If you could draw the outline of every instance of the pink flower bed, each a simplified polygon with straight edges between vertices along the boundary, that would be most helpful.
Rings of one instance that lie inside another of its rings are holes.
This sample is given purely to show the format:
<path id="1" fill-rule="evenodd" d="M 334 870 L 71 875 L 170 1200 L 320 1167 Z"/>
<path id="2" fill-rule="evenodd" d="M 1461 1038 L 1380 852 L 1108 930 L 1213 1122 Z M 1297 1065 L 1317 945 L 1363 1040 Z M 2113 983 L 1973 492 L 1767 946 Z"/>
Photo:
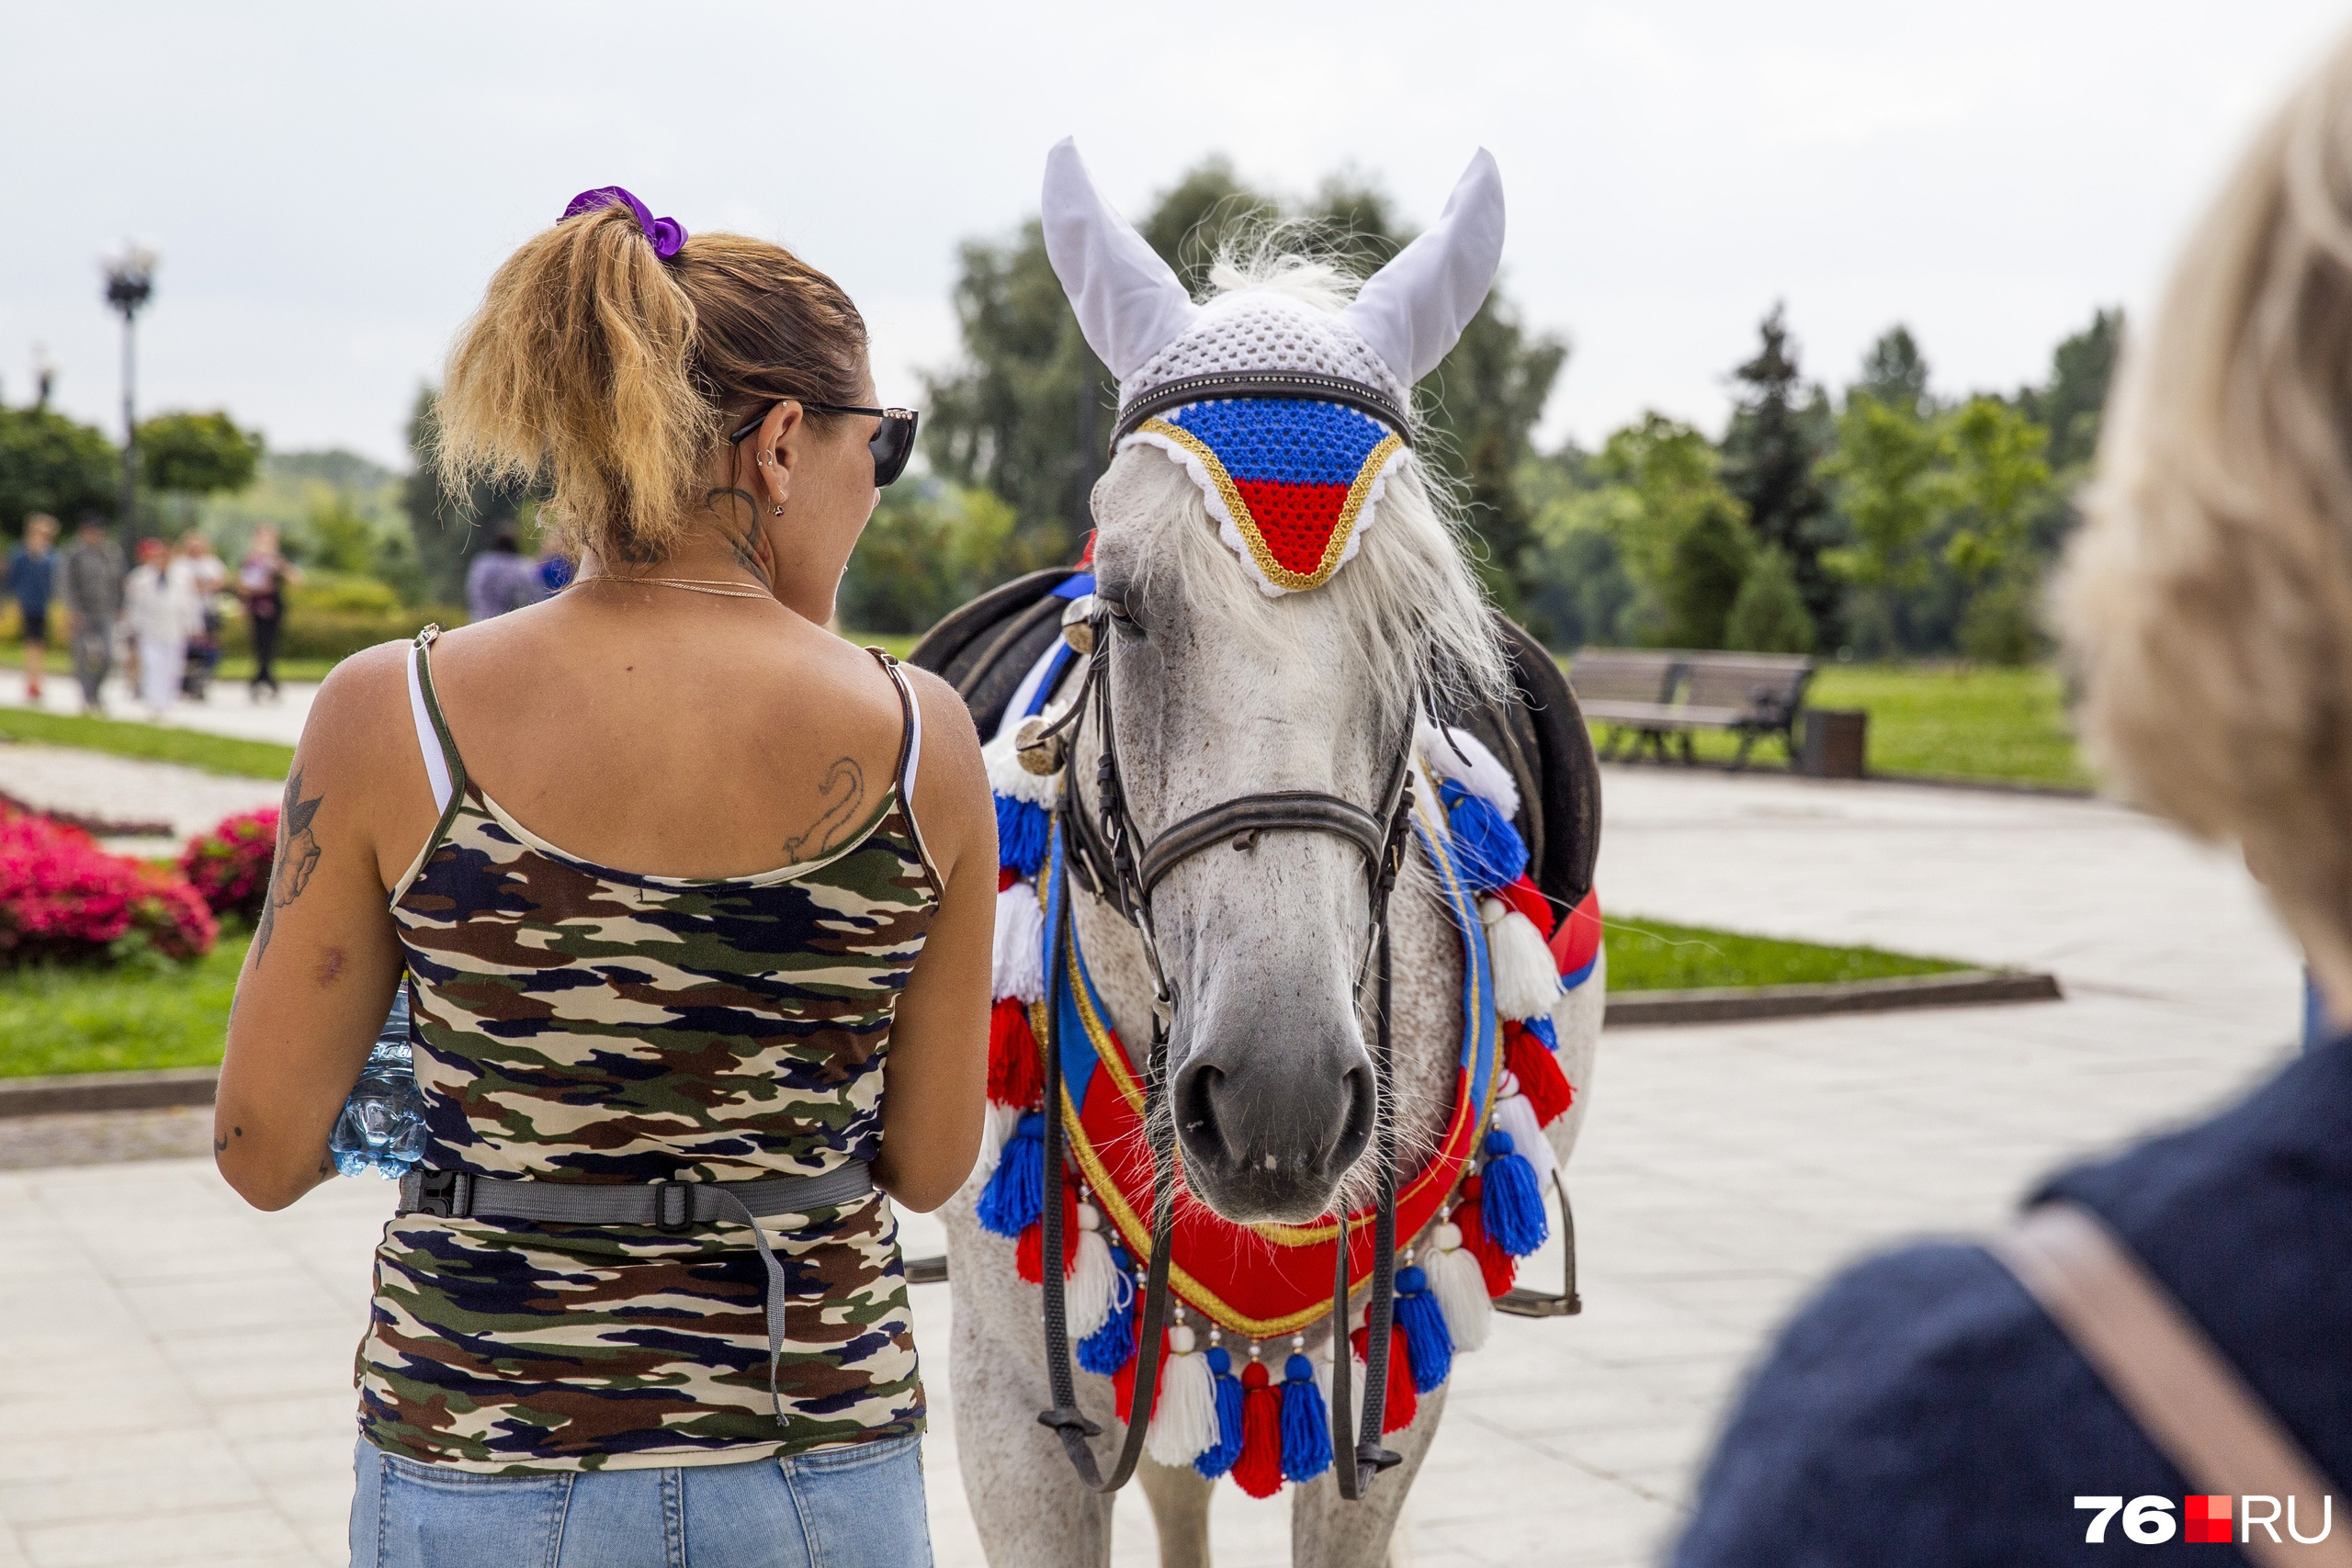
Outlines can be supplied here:
<path id="1" fill-rule="evenodd" d="M 143 942 L 168 958 L 189 959 L 210 951 L 219 931 L 213 914 L 193 886 L 174 872 L 102 852 L 86 832 L 30 814 L 0 808 L 0 965 L 43 958 L 81 959 L 119 956 L 125 943 Z"/>
<path id="2" fill-rule="evenodd" d="M 222 820 L 212 829 L 191 840 L 178 864 L 181 873 L 216 916 L 235 913 L 249 921 L 257 920 L 266 903 L 279 816 L 278 807 L 270 807 L 235 815 Z"/>

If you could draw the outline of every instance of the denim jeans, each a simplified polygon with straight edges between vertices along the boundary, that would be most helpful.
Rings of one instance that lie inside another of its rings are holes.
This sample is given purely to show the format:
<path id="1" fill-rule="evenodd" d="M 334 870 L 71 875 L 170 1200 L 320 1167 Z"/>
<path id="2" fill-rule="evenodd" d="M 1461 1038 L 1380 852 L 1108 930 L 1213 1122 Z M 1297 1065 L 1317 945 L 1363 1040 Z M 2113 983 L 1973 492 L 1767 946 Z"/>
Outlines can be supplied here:
<path id="1" fill-rule="evenodd" d="M 599 1471 L 520 1477 L 486 1476 L 386 1455 L 363 1438 L 357 1443 L 351 1531 L 352 1568 L 930 1568 L 930 1549 L 919 1435 L 721 1466 Z"/>

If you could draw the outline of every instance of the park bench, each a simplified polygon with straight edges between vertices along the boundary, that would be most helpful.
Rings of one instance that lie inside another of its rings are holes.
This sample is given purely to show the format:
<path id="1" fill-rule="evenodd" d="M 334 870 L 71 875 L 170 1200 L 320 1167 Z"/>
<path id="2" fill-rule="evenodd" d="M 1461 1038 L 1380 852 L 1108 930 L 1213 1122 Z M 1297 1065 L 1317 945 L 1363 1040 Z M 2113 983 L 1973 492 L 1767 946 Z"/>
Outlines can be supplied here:
<path id="1" fill-rule="evenodd" d="M 1778 736 L 1793 764 L 1796 754 L 1795 725 L 1814 664 L 1804 656 L 1701 651 L 1587 649 L 1575 655 L 1568 675 L 1586 718 L 1607 727 L 1600 758 L 1613 761 L 1630 735 L 1629 757 L 1637 757 L 1645 745 L 1663 762 L 1668 736 L 1678 736 L 1684 762 L 1696 762 L 1691 736 L 1700 729 L 1720 729 L 1738 734 L 1741 742 L 1733 767 L 1743 767 L 1758 738 Z"/>

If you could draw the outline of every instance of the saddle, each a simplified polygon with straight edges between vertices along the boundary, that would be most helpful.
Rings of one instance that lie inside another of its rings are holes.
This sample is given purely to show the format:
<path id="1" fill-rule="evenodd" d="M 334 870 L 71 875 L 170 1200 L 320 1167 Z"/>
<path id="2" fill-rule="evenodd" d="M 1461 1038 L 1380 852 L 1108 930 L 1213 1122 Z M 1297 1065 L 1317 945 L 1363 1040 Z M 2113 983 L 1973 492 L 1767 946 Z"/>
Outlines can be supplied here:
<path id="1" fill-rule="evenodd" d="M 1431 716 L 1476 736 L 1512 772 L 1521 801 L 1515 825 L 1529 847 L 1531 874 L 1541 892 L 1561 911 L 1575 908 L 1591 889 L 1600 831 L 1600 791 L 1594 750 L 1577 700 L 1556 661 L 1522 626 L 1495 613 L 1513 688 L 1507 698 Z M 1058 635 L 1067 601 L 1054 592 L 1083 569 L 1057 567 L 1011 581 L 951 612 L 918 642 L 908 660 L 946 680 L 963 698 L 982 737 L 993 734 L 1020 682 Z"/>

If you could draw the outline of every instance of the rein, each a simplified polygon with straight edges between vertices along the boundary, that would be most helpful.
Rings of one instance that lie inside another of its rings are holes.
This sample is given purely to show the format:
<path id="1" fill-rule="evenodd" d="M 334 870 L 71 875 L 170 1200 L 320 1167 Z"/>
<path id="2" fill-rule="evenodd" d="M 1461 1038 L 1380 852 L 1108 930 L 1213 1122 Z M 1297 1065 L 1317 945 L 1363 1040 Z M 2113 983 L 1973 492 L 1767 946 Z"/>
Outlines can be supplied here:
<path id="1" fill-rule="evenodd" d="M 1023 741 L 1042 745 L 1084 722 L 1091 698 L 1101 739 L 1098 782 L 1100 827 L 1087 819 L 1072 769 L 1065 768 L 1059 813 L 1069 825 L 1072 869 L 1136 926 L 1154 985 L 1151 1039 L 1144 1070 L 1145 1120 L 1154 1180 L 1150 1254 L 1142 1300 L 1134 1396 L 1125 1436 L 1108 1476 L 1088 1441 L 1102 1430 L 1077 1408 L 1063 1269 L 1042 1269 L 1046 1363 L 1052 1404 L 1037 1420 L 1057 1432 L 1082 1483 L 1092 1493 L 1115 1492 L 1130 1479 L 1143 1450 L 1159 1389 L 1163 1332 L 1169 1303 L 1176 1155 L 1174 1118 L 1167 1103 L 1169 1034 L 1177 1000 L 1163 966 L 1148 903 L 1153 890 L 1176 866 L 1205 848 L 1269 830 L 1329 831 L 1357 846 L 1366 860 L 1369 922 L 1355 987 L 1360 998 L 1368 969 L 1374 986 L 1374 1159 L 1376 1189 L 1364 1401 L 1360 1426 L 1353 1413 L 1348 1335 L 1349 1256 L 1342 1212 L 1333 1288 L 1330 1437 L 1340 1495 L 1360 1500 L 1377 1473 L 1401 1461 L 1381 1440 L 1391 1358 L 1396 1220 L 1388 902 L 1402 860 L 1411 809 L 1410 737 L 1400 752 L 1379 817 L 1342 798 L 1311 791 L 1272 791 L 1236 796 L 1184 818 L 1145 843 L 1128 810 L 1118 760 L 1110 692 L 1108 611 L 1097 609 L 1082 684 L 1064 715 Z M 1044 1157 L 1049 1176 L 1064 1167 L 1064 1090 L 1057 1009 L 1048 1008 L 1045 1039 Z M 1048 1200 L 1041 1217 L 1044 1258 L 1063 1257 L 1062 1204 Z M 1060 897 L 1047 951 L 1058 954 L 1067 940 L 1070 899 Z"/>

